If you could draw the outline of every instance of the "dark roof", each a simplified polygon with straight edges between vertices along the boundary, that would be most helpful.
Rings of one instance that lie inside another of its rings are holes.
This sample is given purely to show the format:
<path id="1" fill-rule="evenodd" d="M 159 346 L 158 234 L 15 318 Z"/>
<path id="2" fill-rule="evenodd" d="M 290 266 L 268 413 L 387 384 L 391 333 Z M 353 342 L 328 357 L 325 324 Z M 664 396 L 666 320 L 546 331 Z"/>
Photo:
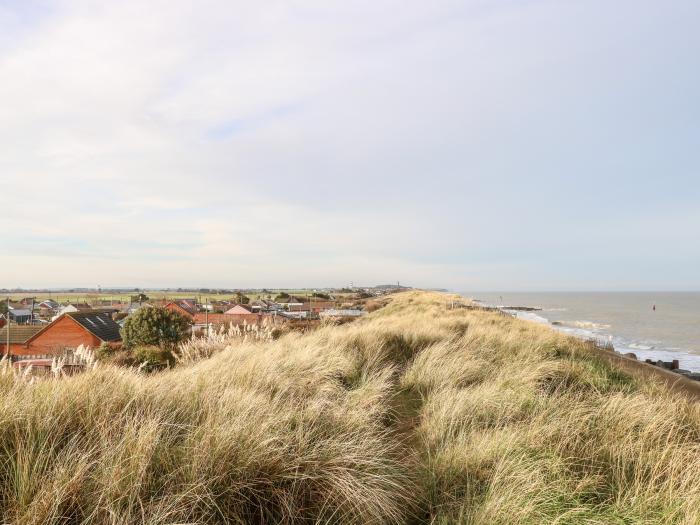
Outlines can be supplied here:
<path id="1" fill-rule="evenodd" d="M 92 306 L 86 303 L 68 303 L 64 306 L 72 306 L 76 308 L 76 309 L 80 311 L 84 311 L 91 310 Z"/>
<path id="2" fill-rule="evenodd" d="M 13 324 L 10 328 L 10 344 L 24 344 L 29 339 L 35 335 L 45 327 L 40 326 L 26 325 L 17 326 Z M 3 327 L 0 331 L 0 345 L 6 344 L 7 338 L 7 327 Z"/>
<path id="3" fill-rule="evenodd" d="M 166 303 L 165 308 L 167 308 L 172 305 L 182 310 L 186 313 L 191 316 L 195 314 L 196 313 L 196 309 L 192 308 L 187 302 L 173 301 L 173 302 Z"/>
<path id="4" fill-rule="evenodd" d="M 97 311 L 82 311 L 80 312 L 71 312 L 64 314 L 73 319 L 90 332 L 101 340 L 107 342 L 115 342 L 121 340 L 120 327 L 111 317 L 108 313 Z"/>

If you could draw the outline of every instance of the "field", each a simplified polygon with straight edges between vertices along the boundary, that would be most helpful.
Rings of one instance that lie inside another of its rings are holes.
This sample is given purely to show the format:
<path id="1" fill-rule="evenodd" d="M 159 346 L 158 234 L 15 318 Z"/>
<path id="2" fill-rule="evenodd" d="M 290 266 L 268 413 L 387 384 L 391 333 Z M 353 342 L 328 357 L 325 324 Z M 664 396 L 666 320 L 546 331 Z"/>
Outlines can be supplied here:
<path id="1" fill-rule="evenodd" d="M 19 293 L 15 292 L 5 295 L 0 295 L 0 300 L 5 300 L 8 296 L 12 302 L 28 297 L 35 297 L 39 301 L 46 299 L 51 299 L 62 304 L 69 302 L 91 303 L 97 301 L 109 301 L 129 303 L 132 296 L 136 296 L 140 292 L 132 291 L 108 292 L 65 292 L 60 291 L 56 292 L 25 292 Z M 234 293 L 188 292 L 165 290 L 146 290 L 142 291 L 152 300 L 159 300 L 164 299 L 173 300 L 191 298 L 195 298 L 201 303 L 223 300 L 229 300 L 234 297 Z M 274 299 L 276 295 L 282 292 L 303 297 L 311 295 L 314 291 L 310 289 L 269 289 L 265 292 L 261 291 L 243 293 L 252 300 L 268 298 Z M 353 294 L 341 293 L 332 294 L 340 299 L 348 297 Z"/>
<path id="2" fill-rule="evenodd" d="M 650 382 L 640 382 L 606 364 L 589 344 L 562 336 L 546 328 L 490 312 L 447 308 L 447 295 L 411 291 L 390 297 L 388 304 L 357 322 L 277 338 L 216 335 L 210 342 L 186 346 L 181 364 L 171 370 L 150 375 L 104 366 L 70 378 L 32 382 L 6 371 L 0 379 L 0 519 L 15 524 L 333 523 L 488 524 L 700 523 L 700 411 L 697 404 Z"/>

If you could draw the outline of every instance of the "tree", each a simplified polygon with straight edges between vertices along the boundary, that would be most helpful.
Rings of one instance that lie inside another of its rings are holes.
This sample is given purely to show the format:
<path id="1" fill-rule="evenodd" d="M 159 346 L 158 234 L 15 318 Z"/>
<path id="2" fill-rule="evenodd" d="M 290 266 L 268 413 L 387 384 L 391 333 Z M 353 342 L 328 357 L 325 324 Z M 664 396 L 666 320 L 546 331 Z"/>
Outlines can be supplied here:
<path id="1" fill-rule="evenodd" d="M 149 297 L 144 293 L 139 293 L 138 295 L 132 296 L 131 297 L 131 302 L 134 303 L 141 303 L 149 301 Z"/>
<path id="2" fill-rule="evenodd" d="M 127 318 L 121 331 L 124 347 L 131 348 L 138 346 L 156 346 L 166 349 L 174 348 L 178 343 L 186 337 L 190 327 L 190 320 L 178 312 L 161 307 L 146 307 L 139 310 Z"/>
<path id="3" fill-rule="evenodd" d="M 240 304 L 249 304 L 250 302 L 250 298 L 246 296 L 241 292 L 237 291 L 234 298 L 237 303 Z"/>
<path id="4" fill-rule="evenodd" d="M 285 292 L 281 292 L 276 296 L 275 301 L 279 302 L 282 301 L 286 301 L 290 299 L 290 295 L 289 294 Z"/>

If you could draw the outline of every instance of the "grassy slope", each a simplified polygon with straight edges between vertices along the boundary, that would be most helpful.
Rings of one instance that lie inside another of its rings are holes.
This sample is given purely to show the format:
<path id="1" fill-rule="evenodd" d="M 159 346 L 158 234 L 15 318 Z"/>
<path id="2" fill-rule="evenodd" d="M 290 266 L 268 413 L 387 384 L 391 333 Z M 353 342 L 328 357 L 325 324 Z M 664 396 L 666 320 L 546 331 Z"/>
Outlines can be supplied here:
<path id="1" fill-rule="evenodd" d="M 338 327 L 326 327 L 306 336 L 292 334 L 272 343 L 234 340 L 217 343 L 223 350 L 204 360 L 150 377 L 107 367 L 64 380 L 28 383 L 9 374 L 0 375 L 0 518 L 15 523 L 99 523 L 112 524 L 328 522 L 335 523 L 700 523 L 700 411 L 696 406 L 652 384 L 639 384 L 596 359 L 584 343 L 565 338 L 543 327 L 484 312 L 445 309 L 445 295 L 406 292 L 364 320 Z"/>

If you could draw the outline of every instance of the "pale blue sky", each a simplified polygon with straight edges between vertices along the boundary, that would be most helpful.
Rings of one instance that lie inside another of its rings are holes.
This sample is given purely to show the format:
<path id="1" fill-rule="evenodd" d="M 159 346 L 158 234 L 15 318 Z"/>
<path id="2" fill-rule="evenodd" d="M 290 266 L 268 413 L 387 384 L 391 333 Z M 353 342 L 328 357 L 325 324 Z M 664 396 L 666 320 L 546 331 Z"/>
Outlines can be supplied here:
<path id="1" fill-rule="evenodd" d="M 570 290 L 700 289 L 700 3 L 696 1 L 412 1 L 398 0 L 249 2 L 176 0 L 101 2 L 82 0 L 0 1 L 0 220 L 6 232 L 0 236 L 0 286 L 319 286 L 395 282 L 455 289 Z"/>

